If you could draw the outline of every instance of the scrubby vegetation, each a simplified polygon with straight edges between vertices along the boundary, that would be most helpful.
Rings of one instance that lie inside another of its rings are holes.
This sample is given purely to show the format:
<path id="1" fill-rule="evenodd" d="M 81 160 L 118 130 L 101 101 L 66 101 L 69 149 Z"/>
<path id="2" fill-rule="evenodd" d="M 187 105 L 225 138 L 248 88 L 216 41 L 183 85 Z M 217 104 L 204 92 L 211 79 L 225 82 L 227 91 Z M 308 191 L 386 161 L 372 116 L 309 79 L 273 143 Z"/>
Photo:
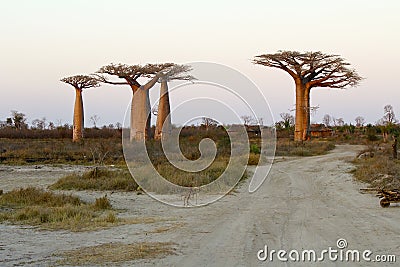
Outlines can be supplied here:
<path id="1" fill-rule="evenodd" d="M 393 159 L 392 146 L 388 143 L 383 143 L 369 146 L 368 148 L 361 152 L 358 156 L 354 161 L 356 168 L 353 172 L 355 178 L 363 182 L 367 183 L 373 188 L 380 188 L 391 189 L 400 188 L 400 159 Z"/>
<path id="2" fill-rule="evenodd" d="M 82 174 L 72 174 L 64 177 L 60 179 L 55 183 L 49 187 L 50 189 L 69 190 L 110 190 L 133 191 L 139 187 L 132 177 L 127 169 L 108 169 L 104 167 L 96 167 L 91 170 Z"/>
<path id="3" fill-rule="evenodd" d="M 85 139 L 77 143 L 73 143 L 70 139 L 60 138 L 60 134 L 70 135 L 70 127 L 57 127 L 45 129 L 39 127 L 33 128 L 10 126 L 6 126 L 0 129 L 0 135 L 9 139 L 0 138 L 0 163 L 11 164 L 33 164 L 44 163 L 85 164 L 97 166 L 87 173 L 81 174 L 74 174 L 64 177 L 51 186 L 50 189 L 73 190 L 110 190 L 133 191 L 138 190 L 138 185 L 127 170 L 121 144 L 121 129 L 110 127 L 85 129 Z M 215 142 L 217 149 L 216 158 L 210 166 L 201 172 L 189 173 L 178 169 L 169 162 L 163 152 L 160 141 L 150 140 L 145 143 L 153 166 L 161 175 L 174 184 L 185 186 L 200 186 L 212 182 L 224 172 L 231 156 L 231 143 L 225 127 L 213 125 L 209 126 L 201 125 L 184 127 L 181 132 L 179 142 L 182 153 L 189 160 L 196 160 L 200 158 L 199 143 L 205 138 L 210 138 Z M 313 138 L 309 141 L 299 142 L 293 141 L 293 128 L 291 116 L 284 116 L 285 120 L 276 124 L 277 135 L 276 150 L 276 156 L 312 156 L 325 154 L 334 148 L 336 144 L 346 143 L 367 145 L 387 142 L 390 135 L 400 128 L 394 124 L 362 125 L 362 123 L 357 126 L 344 124 L 337 118 L 335 126 L 330 127 L 330 134 L 321 138 Z M 259 128 L 251 126 L 249 133 L 250 153 L 248 160 L 248 165 L 258 165 L 262 156 L 260 138 L 258 134 Z M 378 168 L 372 168 L 374 161 L 380 161 L 379 154 L 376 158 L 365 160 L 366 164 L 362 169 L 367 173 L 368 168 L 376 172 L 387 180 L 391 172 L 381 171 L 379 167 L 383 166 L 388 169 L 393 169 L 394 162 L 387 162 L 384 155 Z M 116 168 L 109 168 L 101 167 L 108 164 L 116 165 Z"/>
<path id="4" fill-rule="evenodd" d="M 23 164 L 54 163 L 77 164 L 123 164 L 124 160 L 122 151 L 121 138 L 89 138 L 79 143 L 75 143 L 68 139 L 6 139 L 0 138 L 0 163 L 7 164 Z"/>
<path id="5" fill-rule="evenodd" d="M 335 148 L 335 142 L 330 140 L 314 140 L 306 142 L 296 142 L 292 141 L 287 138 L 283 138 L 277 140 L 276 156 L 311 156 L 322 155 Z"/>
<path id="6" fill-rule="evenodd" d="M 0 195 L 0 222 L 7 222 L 15 224 L 26 224 L 35 226 L 39 226 L 43 229 L 65 229 L 75 231 L 91 230 L 101 227 L 106 227 L 123 221 L 117 218 L 113 211 L 109 200 L 105 197 L 98 199 L 92 204 L 83 202 L 79 198 L 69 195 L 61 194 L 57 194 L 37 188 L 30 187 L 23 189 L 16 189 Z"/>

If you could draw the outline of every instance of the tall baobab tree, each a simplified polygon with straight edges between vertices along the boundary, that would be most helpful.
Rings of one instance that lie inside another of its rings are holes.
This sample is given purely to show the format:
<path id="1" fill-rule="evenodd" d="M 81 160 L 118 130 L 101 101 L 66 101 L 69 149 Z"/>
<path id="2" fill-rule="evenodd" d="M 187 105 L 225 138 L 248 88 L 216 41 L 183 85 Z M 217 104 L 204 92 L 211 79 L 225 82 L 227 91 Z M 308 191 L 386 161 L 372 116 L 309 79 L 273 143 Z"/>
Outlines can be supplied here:
<path id="1" fill-rule="evenodd" d="M 170 105 L 168 87 L 168 82 L 172 80 L 192 80 L 195 78 L 192 76 L 187 74 L 191 69 L 191 67 L 187 65 L 180 65 L 174 64 L 164 71 L 161 75 L 158 81 L 161 83 L 160 90 L 160 96 L 158 105 L 157 118 L 154 138 L 158 140 L 168 138 L 172 128 L 170 113 Z"/>
<path id="2" fill-rule="evenodd" d="M 170 63 L 166 63 L 164 64 L 149 64 L 143 65 L 110 64 L 102 67 L 98 70 L 96 75 L 98 80 L 105 83 L 116 85 L 129 85 L 132 90 L 133 96 L 132 96 L 130 120 L 130 141 L 147 139 L 150 135 L 150 123 L 151 115 L 149 95 L 149 91 L 155 84 L 161 76 L 161 71 L 174 65 Z M 142 77 L 152 77 L 149 81 L 143 85 L 139 83 L 138 79 Z M 109 76 L 115 76 L 124 80 L 123 82 L 111 81 Z"/>
<path id="3" fill-rule="evenodd" d="M 99 82 L 94 78 L 90 76 L 86 75 L 76 75 L 61 79 L 62 82 L 72 85 L 75 89 L 75 93 L 76 95 L 75 100 L 73 120 L 73 141 L 75 142 L 79 141 L 83 138 L 84 122 L 84 112 L 82 94 L 83 89 L 91 88 L 100 86 Z"/>
<path id="4" fill-rule="evenodd" d="M 288 73 L 295 80 L 296 100 L 295 131 L 294 139 L 297 141 L 307 140 L 309 138 L 310 116 L 310 92 L 312 88 L 318 87 L 322 87 L 344 89 L 350 87 L 357 86 L 363 78 L 357 74 L 356 70 L 348 68 L 351 65 L 338 55 L 331 55 L 320 52 L 308 52 L 302 53 L 295 51 L 278 51 L 278 53 L 272 54 L 263 54 L 255 57 L 252 63 L 280 69 Z"/>

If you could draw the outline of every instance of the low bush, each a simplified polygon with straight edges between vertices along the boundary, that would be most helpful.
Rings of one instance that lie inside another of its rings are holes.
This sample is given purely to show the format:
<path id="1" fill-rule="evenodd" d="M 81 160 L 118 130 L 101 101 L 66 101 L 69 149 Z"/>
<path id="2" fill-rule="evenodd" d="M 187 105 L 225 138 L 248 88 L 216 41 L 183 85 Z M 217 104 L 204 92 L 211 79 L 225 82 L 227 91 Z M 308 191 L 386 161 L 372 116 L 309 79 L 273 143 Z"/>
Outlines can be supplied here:
<path id="1" fill-rule="evenodd" d="M 63 194 L 57 194 L 33 187 L 22 189 L 15 189 L 0 196 L 0 222 L 9 222 L 15 224 L 26 224 L 38 226 L 44 229 L 63 229 L 75 231 L 90 230 L 100 227 L 105 227 L 119 222 L 114 213 L 110 211 L 111 207 L 109 200 L 105 197 L 96 200 L 94 204 L 85 203 L 76 197 Z M 108 213 L 104 214 L 107 209 Z"/>
<path id="2" fill-rule="evenodd" d="M 107 196 L 106 196 L 95 199 L 94 208 L 98 210 L 102 210 L 111 209 L 112 207 L 110 202 Z"/>
<path id="3" fill-rule="evenodd" d="M 135 181 L 132 177 L 127 169 L 110 170 L 105 167 L 96 167 L 91 170 L 82 174 L 73 174 L 63 177 L 49 187 L 50 189 L 65 190 L 100 190 L 98 191 L 109 190 L 134 191 L 139 187 Z"/>
<path id="4" fill-rule="evenodd" d="M 248 165 L 258 165 L 260 158 L 260 154 L 251 153 L 249 154 Z"/>
<path id="5" fill-rule="evenodd" d="M 377 147 L 370 147 L 361 152 L 360 155 L 363 153 L 369 153 L 370 156 L 360 158 L 358 157 L 352 162 L 355 164 L 356 168 L 352 173 L 357 180 L 367 183 L 374 188 L 383 188 L 389 189 L 400 188 L 400 160 L 392 158 L 392 151 L 389 143 L 385 145 L 381 146 L 377 150 Z"/>
<path id="6" fill-rule="evenodd" d="M 331 141 L 323 141 L 315 140 L 300 142 L 291 141 L 290 139 L 278 139 L 276 149 L 276 156 L 313 156 L 326 154 L 326 153 L 335 148 L 335 142 Z"/>

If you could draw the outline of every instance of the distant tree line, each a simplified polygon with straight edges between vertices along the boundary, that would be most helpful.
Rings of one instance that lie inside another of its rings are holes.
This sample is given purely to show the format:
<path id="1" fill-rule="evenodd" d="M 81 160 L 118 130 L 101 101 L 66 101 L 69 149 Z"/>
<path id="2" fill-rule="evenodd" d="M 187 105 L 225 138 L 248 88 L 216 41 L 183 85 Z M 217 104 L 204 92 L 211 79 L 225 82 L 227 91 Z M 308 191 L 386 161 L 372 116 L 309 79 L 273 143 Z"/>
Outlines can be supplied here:
<path id="1" fill-rule="evenodd" d="M 354 122 L 345 122 L 343 118 L 336 118 L 328 114 L 325 114 L 320 124 L 313 124 L 315 125 L 325 127 L 333 130 L 332 133 L 359 134 L 366 134 L 371 141 L 377 140 L 377 135 L 382 135 L 383 141 L 385 142 L 389 141 L 390 136 L 397 138 L 400 134 L 400 127 L 399 120 L 397 119 L 392 105 L 386 105 L 384 108 L 383 117 L 373 124 L 367 123 L 365 117 L 359 116 L 355 117 Z M 278 136 L 282 137 L 283 136 L 288 137 L 294 134 L 295 119 L 294 116 L 289 113 L 280 113 L 280 120 L 275 123 L 275 127 L 280 134 Z"/>
<path id="2" fill-rule="evenodd" d="M 0 122 L 0 138 L 70 138 L 73 131 L 73 126 L 67 123 L 62 124 L 60 120 L 55 123 L 51 121 L 47 121 L 45 117 L 33 120 L 28 124 L 26 115 L 18 111 L 11 111 L 11 116 Z M 383 117 L 373 124 L 367 123 L 365 118 L 361 116 L 355 117 L 354 122 L 345 122 L 343 118 L 336 118 L 328 114 L 325 114 L 320 125 L 334 130 L 334 132 L 351 134 L 356 133 L 364 133 L 369 135 L 372 140 L 376 134 L 382 135 L 384 142 L 388 141 L 389 135 L 396 136 L 400 135 L 400 129 L 399 120 L 397 119 L 392 105 L 385 105 L 384 110 Z M 100 138 L 121 137 L 122 129 L 122 125 L 118 122 L 114 124 L 105 125 L 99 128 L 97 126 L 100 119 L 98 115 L 94 115 L 89 118 L 93 126 L 90 128 L 85 128 L 85 136 L 89 138 Z M 294 116 L 287 112 L 285 113 L 280 113 L 280 119 L 274 125 L 280 137 L 284 136 L 288 137 L 294 134 L 295 120 Z M 213 119 L 204 117 L 201 121 L 199 125 L 188 126 L 184 128 L 188 133 L 193 130 L 193 134 L 199 128 L 208 130 L 223 126 Z M 250 115 L 243 115 L 241 118 L 244 125 L 249 126 L 262 125 L 262 118 L 256 119 Z M 152 125 L 149 129 L 149 131 L 155 133 L 157 127 Z"/>
<path id="3" fill-rule="evenodd" d="M 17 111 L 11 111 L 11 116 L 4 119 L 4 121 L 0 120 L 0 138 L 31 138 L 35 139 L 48 138 L 70 138 L 74 127 L 68 123 L 62 124 L 61 119 L 57 122 L 48 121 L 45 117 L 38 119 L 33 119 L 29 125 L 26 115 L 24 113 Z M 88 138 L 102 138 L 121 137 L 122 127 L 121 123 L 105 125 L 98 129 L 97 125 L 99 118 L 97 115 L 93 115 L 90 119 L 94 127 L 85 129 L 85 133 Z"/>

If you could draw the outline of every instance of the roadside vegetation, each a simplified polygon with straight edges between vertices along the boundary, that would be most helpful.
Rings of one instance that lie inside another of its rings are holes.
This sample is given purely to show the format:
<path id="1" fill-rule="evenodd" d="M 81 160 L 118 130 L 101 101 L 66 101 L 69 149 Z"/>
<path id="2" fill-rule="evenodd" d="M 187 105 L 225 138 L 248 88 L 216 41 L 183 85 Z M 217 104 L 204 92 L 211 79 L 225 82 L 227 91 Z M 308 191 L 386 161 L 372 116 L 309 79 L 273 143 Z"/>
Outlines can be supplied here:
<path id="1" fill-rule="evenodd" d="M 121 138 L 121 130 L 106 127 L 96 129 L 92 128 L 85 129 L 85 139 L 79 142 L 72 142 L 68 136 L 73 134 L 71 128 L 63 129 L 45 130 L 0 128 L 0 164 L 63 164 L 108 165 L 124 166 L 125 162 L 122 149 Z M 324 154 L 333 149 L 335 144 L 360 144 L 367 145 L 382 139 L 387 131 L 384 127 L 370 125 L 359 127 L 348 125 L 329 127 L 333 131 L 328 136 L 320 138 L 313 138 L 309 141 L 301 142 L 293 141 L 293 135 L 294 127 L 289 125 L 287 127 L 280 125 L 284 122 L 278 122 L 276 127 L 277 131 L 276 156 L 311 156 Z M 222 126 L 206 128 L 202 126 L 189 126 L 182 129 L 180 137 L 180 143 L 182 151 L 186 158 L 193 160 L 201 157 L 197 146 L 203 138 L 211 138 L 217 143 L 217 159 L 230 158 L 230 140 Z M 257 165 L 260 152 L 260 139 L 255 133 L 249 133 L 250 147 L 250 154 L 249 165 Z M 156 140 L 151 140 L 146 143 L 154 165 L 164 162 L 165 157 L 160 157 L 160 142 Z M 57 131 L 66 135 L 51 134 Z"/>
<path id="2" fill-rule="evenodd" d="M 100 191 L 109 190 L 130 191 L 134 191 L 138 189 L 138 185 L 132 177 L 129 172 L 126 168 L 120 169 L 109 169 L 105 167 L 94 167 L 93 169 L 82 174 L 73 174 L 65 176 L 60 179 L 55 183 L 49 187 L 49 189 L 60 190 L 96 190 Z"/>
<path id="3" fill-rule="evenodd" d="M 400 188 L 400 159 L 393 159 L 393 151 L 390 143 L 380 143 L 376 142 L 375 144 L 371 145 L 366 149 L 360 152 L 359 154 L 353 162 L 357 168 L 352 172 L 357 180 L 367 183 L 371 188 L 398 189 Z"/>
<path id="4" fill-rule="evenodd" d="M 38 226 L 42 229 L 55 230 L 63 229 L 64 230 L 79 231 L 92 230 L 104 227 L 107 227 L 124 223 L 124 221 L 116 216 L 107 197 L 98 198 L 94 203 L 86 203 L 82 201 L 77 197 L 63 194 L 58 194 L 38 188 L 29 187 L 24 189 L 16 189 L 0 195 L 0 222 L 6 222 L 14 224 L 21 224 Z"/>
<path id="5" fill-rule="evenodd" d="M 281 138 L 277 140 L 276 156 L 313 156 L 326 154 L 326 153 L 335 148 L 335 141 L 326 139 L 324 140 L 313 140 L 306 142 L 295 142 L 287 138 Z"/>

